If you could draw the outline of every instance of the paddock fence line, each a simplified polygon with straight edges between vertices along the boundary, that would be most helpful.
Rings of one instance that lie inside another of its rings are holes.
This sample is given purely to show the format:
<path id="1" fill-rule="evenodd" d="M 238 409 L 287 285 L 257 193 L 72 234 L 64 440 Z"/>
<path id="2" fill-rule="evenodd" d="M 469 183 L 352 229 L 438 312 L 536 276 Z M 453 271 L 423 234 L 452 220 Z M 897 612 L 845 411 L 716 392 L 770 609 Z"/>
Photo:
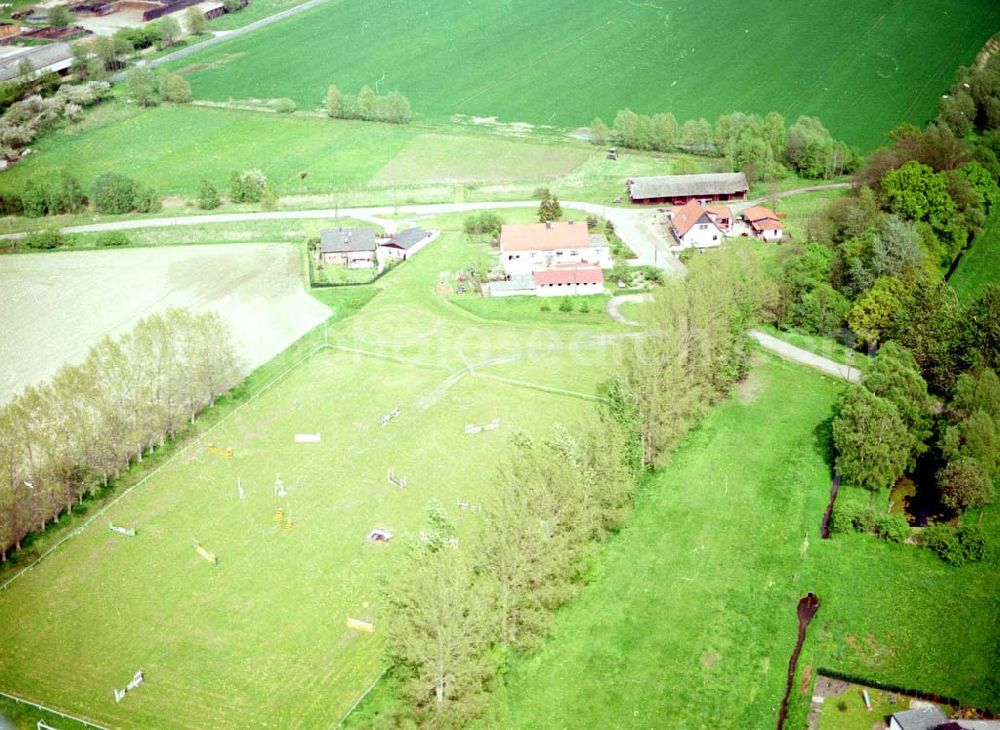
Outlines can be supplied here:
<path id="1" fill-rule="evenodd" d="M 99 730 L 110 730 L 110 728 L 67 713 L 57 710 L 9 693 L 4 691 L 0 691 L 0 695 L 21 704 L 29 705 L 45 712 L 57 715 L 64 718 L 87 726 Z"/>

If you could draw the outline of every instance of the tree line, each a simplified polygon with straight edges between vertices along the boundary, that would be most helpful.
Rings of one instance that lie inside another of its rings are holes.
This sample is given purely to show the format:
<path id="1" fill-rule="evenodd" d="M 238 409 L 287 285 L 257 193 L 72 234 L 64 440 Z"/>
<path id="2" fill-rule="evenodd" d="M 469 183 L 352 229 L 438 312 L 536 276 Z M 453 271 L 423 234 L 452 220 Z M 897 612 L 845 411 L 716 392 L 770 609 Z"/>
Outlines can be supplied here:
<path id="1" fill-rule="evenodd" d="M 834 139 L 817 117 L 801 116 L 788 127 L 783 115 L 773 112 L 763 116 L 738 112 L 721 115 L 714 125 L 704 119 L 688 120 L 681 126 L 671 112 L 643 115 L 626 109 L 618 112 L 610 129 L 599 116 L 591 124 L 590 133 L 594 142 L 601 145 L 611 142 L 633 149 L 669 152 L 680 150 L 697 154 L 722 156 L 729 161 L 731 169 L 744 172 L 751 183 L 783 177 L 791 171 L 808 178 L 831 178 L 855 170 L 861 156 L 843 142 Z"/>
<path id="2" fill-rule="evenodd" d="M 515 431 L 495 476 L 477 534 L 471 542 L 457 547 L 455 526 L 439 504 L 429 506 L 420 540 L 413 542 L 386 590 L 387 655 L 393 667 L 387 682 L 405 701 L 395 703 L 387 722 L 403 726 L 464 727 L 484 714 L 510 654 L 537 646 L 551 628 L 555 609 L 570 600 L 585 582 L 587 566 L 601 540 L 618 528 L 626 517 L 643 468 L 658 462 L 747 369 L 751 345 L 743 332 L 756 307 L 764 281 L 745 251 L 722 252 L 716 261 L 694 260 L 687 280 L 673 280 L 656 293 L 643 336 L 623 346 L 617 371 L 606 387 L 606 399 L 580 427 L 572 431 L 557 426 L 542 438 Z"/>
<path id="3" fill-rule="evenodd" d="M 878 354 L 861 383 L 848 389 L 838 404 L 832 430 L 836 468 L 847 482 L 876 491 L 889 488 L 905 473 L 930 473 L 943 506 L 957 513 L 982 507 L 994 499 L 994 481 L 1000 477 L 1000 379 L 1000 285 L 989 283 L 978 296 L 963 305 L 946 282 L 947 275 L 1000 198 L 1000 63 L 995 56 L 974 69 L 960 69 L 950 93 L 941 99 L 939 118 L 922 129 L 906 124 L 889 131 L 886 144 L 873 152 L 855 174 L 852 193 L 834 201 L 809 223 L 806 241 L 780 250 L 775 295 L 765 308 L 776 325 L 839 338 L 847 334 L 856 345 Z M 950 563 L 960 563 L 984 558 L 987 543 L 980 527 L 966 520 L 958 530 L 940 524 L 926 529 L 922 540 Z M 880 514 L 872 507 L 838 503 L 832 519 L 833 530 L 873 532 L 886 540 L 901 541 L 911 534 L 904 518 Z"/>
<path id="4" fill-rule="evenodd" d="M 215 313 L 194 313 L 173 309 L 140 320 L 132 331 L 116 338 L 106 337 L 93 347 L 80 365 L 64 365 L 50 381 L 26 388 L 0 409 L 0 559 L 6 560 L 9 551 L 20 549 L 22 541 L 30 532 L 43 530 L 49 520 L 56 521 L 86 497 L 91 496 L 155 448 L 163 445 L 239 380 L 239 370 L 228 326 Z"/>

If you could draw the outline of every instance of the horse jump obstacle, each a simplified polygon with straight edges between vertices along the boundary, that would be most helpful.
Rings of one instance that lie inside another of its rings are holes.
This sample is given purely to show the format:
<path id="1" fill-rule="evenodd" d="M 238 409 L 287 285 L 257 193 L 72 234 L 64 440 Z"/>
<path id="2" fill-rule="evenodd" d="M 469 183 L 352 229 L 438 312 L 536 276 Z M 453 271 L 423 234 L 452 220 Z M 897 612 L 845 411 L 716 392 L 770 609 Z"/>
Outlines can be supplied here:
<path id="1" fill-rule="evenodd" d="M 109 522 L 109 530 L 118 533 L 131 537 L 136 537 L 136 530 L 133 528 L 125 527 L 121 526 L 117 526 Z"/>
<path id="2" fill-rule="evenodd" d="M 321 434 L 317 433 L 312 434 L 296 434 L 294 437 L 294 443 L 321 443 Z"/>
<path id="3" fill-rule="evenodd" d="M 489 431 L 498 429 L 500 425 L 500 418 L 494 418 L 488 423 L 481 426 L 477 426 L 472 424 L 465 424 L 465 433 L 471 435 L 477 434 L 483 431 Z"/>
<path id="4" fill-rule="evenodd" d="M 274 490 L 275 496 L 280 497 L 287 497 L 283 482 L 280 477 L 280 473 L 277 473 L 274 485 Z"/>
<path id="5" fill-rule="evenodd" d="M 398 488 L 405 488 L 407 485 L 407 479 L 405 476 L 401 477 L 396 477 L 394 470 L 391 466 L 388 470 L 387 478 L 389 482 Z"/>
<path id="6" fill-rule="evenodd" d="M 356 630 L 370 633 L 374 633 L 375 629 L 374 623 L 372 623 L 349 617 L 346 620 L 347 627 Z"/>
<path id="7" fill-rule="evenodd" d="M 203 548 L 198 540 L 193 538 L 191 543 L 198 554 L 213 565 L 217 567 L 218 563 L 218 559 L 216 554 Z"/>
<path id="8" fill-rule="evenodd" d="M 133 690 L 143 682 L 144 678 L 143 672 L 141 669 L 135 673 L 132 679 L 125 688 L 120 690 L 116 688 L 113 690 L 116 703 L 119 703 L 125 696 L 128 692 Z"/>
<path id="9" fill-rule="evenodd" d="M 459 499 L 457 499 L 457 505 L 459 509 L 464 510 L 468 510 L 474 512 L 481 512 L 481 506 L 476 504 L 467 503 L 463 502 Z"/>
<path id="10" fill-rule="evenodd" d="M 237 487 L 239 498 L 241 502 L 245 501 L 245 493 L 241 483 L 241 479 L 238 477 Z"/>
<path id="11" fill-rule="evenodd" d="M 232 457 L 234 454 L 234 448 L 231 446 L 225 448 L 217 447 L 213 444 L 209 444 L 207 448 L 209 454 L 226 457 Z"/>
<path id="12" fill-rule="evenodd" d="M 400 414 L 400 407 L 397 405 L 393 410 L 381 417 L 380 422 L 380 427 L 384 428 L 392 419 Z"/>

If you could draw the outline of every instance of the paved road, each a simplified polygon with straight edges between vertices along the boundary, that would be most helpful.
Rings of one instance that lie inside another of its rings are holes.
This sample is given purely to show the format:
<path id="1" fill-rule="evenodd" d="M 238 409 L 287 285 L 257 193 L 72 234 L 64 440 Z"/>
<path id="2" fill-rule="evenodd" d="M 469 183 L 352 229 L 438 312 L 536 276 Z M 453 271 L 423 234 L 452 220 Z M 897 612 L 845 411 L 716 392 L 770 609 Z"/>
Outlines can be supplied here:
<path id="1" fill-rule="evenodd" d="M 861 379 L 861 373 L 857 368 L 853 368 L 792 345 L 777 338 L 758 330 L 750 330 L 750 335 L 764 348 L 785 359 L 811 367 L 832 376 L 853 383 L 858 383 Z"/>
<path id="2" fill-rule="evenodd" d="M 481 202 L 392 206 L 214 214 L 125 220 L 65 227 L 63 233 L 84 233 L 135 230 L 145 228 L 294 219 L 333 219 L 338 215 L 368 221 L 382 226 L 391 233 L 399 223 L 383 217 L 398 214 L 420 217 L 451 213 L 469 212 L 478 210 L 534 207 L 538 204 L 536 200 L 523 201 Z M 605 217 L 612 222 L 620 238 L 635 254 L 637 263 L 656 266 L 669 272 L 683 275 L 684 268 L 680 261 L 649 228 L 646 220 L 650 213 L 647 209 L 612 208 L 588 202 L 561 201 L 562 207 Z M 4 234 L 1 238 L 23 238 L 26 233 Z"/>

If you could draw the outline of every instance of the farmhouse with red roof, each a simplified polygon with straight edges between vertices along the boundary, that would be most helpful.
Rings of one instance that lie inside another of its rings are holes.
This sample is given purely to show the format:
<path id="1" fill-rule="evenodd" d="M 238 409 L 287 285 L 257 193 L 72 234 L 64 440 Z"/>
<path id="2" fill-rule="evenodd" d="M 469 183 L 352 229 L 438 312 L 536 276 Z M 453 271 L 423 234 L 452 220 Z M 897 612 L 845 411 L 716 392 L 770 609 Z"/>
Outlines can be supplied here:
<path id="1" fill-rule="evenodd" d="M 755 236 L 765 241 L 779 241 L 783 236 L 782 224 L 777 214 L 768 208 L 761 206 L 755 206 L 743 211 L 743 217 Z"/>
<path id="2" fill-rule="evenodd" d="M 676 248 L 707 248 L 721 246 L 724 240 L 725 232 L 717 221 L 720 216 L 712 214 L 696 200 L 692 200 L 684 205 L 674 209 L 670 216 L 669 229 L 676 243 Z"/>
<path id="3" fill-rule="evenodd" d="M 535 294 L 541 296 L 603 293 L 603 274 L 601 270 L 612 266 L 609 244 L 603 236 L 590 234 L 585 222 L 566 221 L 529 224 L 506 224 L 502 226 L 500 238 L 500 262 L 509 280 L 489 286 L 491 295 Z"/>

